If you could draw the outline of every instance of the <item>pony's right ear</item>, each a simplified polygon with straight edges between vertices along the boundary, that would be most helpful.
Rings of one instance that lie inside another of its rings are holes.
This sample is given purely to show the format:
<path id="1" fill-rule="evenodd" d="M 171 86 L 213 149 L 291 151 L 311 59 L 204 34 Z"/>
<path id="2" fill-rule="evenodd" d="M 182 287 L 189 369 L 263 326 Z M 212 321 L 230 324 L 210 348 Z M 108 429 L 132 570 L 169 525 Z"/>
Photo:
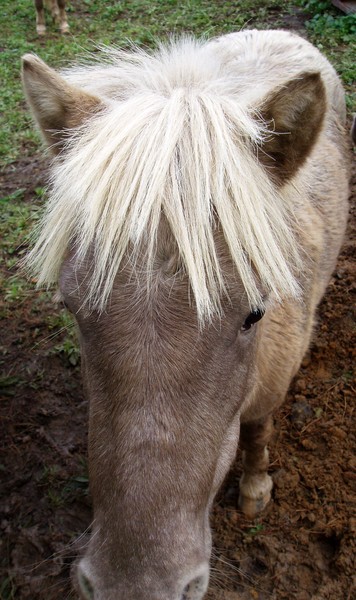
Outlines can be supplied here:
<path id="1" fill-rule="evenodd" d="M 54 154 L 58 154 L 62 148 L 66 135 L 66 130 L 78 127 L 87 119 L 102 108 L 102 103 L 99 98 L 85 91 L 79 89 L 69 84 L 55 71 L 49 67 L 38 56 L 27 54 L 22 57 L 22 80 L 27 99 L 33 115 L 45 140 Z"/>

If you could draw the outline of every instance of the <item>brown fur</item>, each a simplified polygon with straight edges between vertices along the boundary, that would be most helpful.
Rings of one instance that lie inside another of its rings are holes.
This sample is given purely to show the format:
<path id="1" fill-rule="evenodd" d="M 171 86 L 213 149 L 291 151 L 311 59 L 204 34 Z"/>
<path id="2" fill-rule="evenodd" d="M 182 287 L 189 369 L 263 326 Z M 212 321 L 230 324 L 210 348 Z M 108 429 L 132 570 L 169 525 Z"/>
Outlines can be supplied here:
<path id="1" fill-rule="evenodd" d="M 271 133 L 258 156 L 260 161 L 268 168 L 273 179 L 280 185 L 292 177 L 307 158 L 316 140 L 322 126 L 326 105 L 325 89 L 319 73 L 303 73 L 299 78 L 289 82 L 265 101 L 261 109 L 263 120 L 269 123 Z"/>
<path id="2" fill-rule="evenodd" d="M 211 323 L 200 328 L 188 277 L 182 266 L 177 244 L 163 215 L 158 232 L 153 273 L 149 287 L 144 245 L 133 266 L 129 247 L 117 275 L 108 305 L 103 312 L 88 311 L 83 304 L 95 255 L 95 249 L 78 265 L 74 240 L 61 268 L 60 287 L 65 302 L 77 321 L 80 333 L 83 378 L 90 405 L 89 430 L 89 464 L 94 513 L 93 530 L 89 545 L 75 572 L 75 583 L 82 598 L 101 600 L 201 600 L 207 586 L 211 541 L 208 511 L 234 457 L 241 429 L 244 473 L 240 483 L 240 507 L 252 517 L 269 501 L 271 490 L 266 446 L 271 432 L 271 414 L 280 405 L 310 343 L 316 309 L 328 283 L 343 238 L 347 213 L 349 162 L 343 118 L 342 93 L 336 75 L 323 62 L 323 83 L 318 73 L 302 74 L 268 94 L 259 111 L 271 126 L 271 135 L 259 149 L 258 158 L 285 195 L 294 193 L 298 240 L 304 256 L 303 270 L 296 275 L 302 291 L 301 299 L 285 298 L 282 303 L 266 297 L 266 312 L 261 321 L 246 331 L 244 325 L 251 308 L 217 220 L 214 232 L 217 254 L 228 285 L 229 299 L 223 299 L 223 318 L 215 317 Z M 100 109 L 100 100 L 86 92 L 77 92 L 36 59 L 26 58 L 23 75 L 27 97 L 47 142 L 53 143 L 52 129 L 62 132 Z M 324 91 L 327 80 L 334 88 L 335 106 L 329 106 Z M 274 31 L 270 39 L 279 34 L 284 39 L 289 35 Z M 268 295 L 260 282 L 261 295 Z M 279 50 L 284 61 L 284 45 Z"/>
<path id="3" fill-rule="evenodd" d="M 53 154 L 58 154 L 66 143 L 67 131 L 79 127 L 87 117 L 92 115 L 99 111 L 102 105 L 100 100 L 94 96 L 67 84 L 63 85 L 63 79 L 58 75 L 36 56 L 28 54 L 23 57 L 22 64 L 22 76 L 27 82 L 26 90 L 28 102 L 37 118 L 40 130 L 45 140 L 50 147 Z"/>

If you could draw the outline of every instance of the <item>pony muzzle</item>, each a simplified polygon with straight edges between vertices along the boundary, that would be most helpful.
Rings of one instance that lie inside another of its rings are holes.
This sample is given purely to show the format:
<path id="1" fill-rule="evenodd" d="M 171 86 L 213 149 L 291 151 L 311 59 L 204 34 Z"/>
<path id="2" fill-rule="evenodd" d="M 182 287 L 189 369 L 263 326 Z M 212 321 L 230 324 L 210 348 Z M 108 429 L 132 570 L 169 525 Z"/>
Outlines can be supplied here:
<path id="1" fill-rule="evenodd" d="M 151 580 L 151 589 L 145 588 L 141 581 L 137 581 L 137 590 L 132 584 L 132 579 L 126 586 L 124 581 L 117 581 L 117 586 L 110 585 L 110 589 L 107 589 L 106 584 L 95 580 L 96 578 L 92 575 L 85 559 L 77 565 L 75 576 L 76 582 L 75 586 L 82 600 L 120 600 L 125 598 L 125 600 L 202 600 L 208 588 L 209 580 L 209 563 L 204 563 L 195 569 L 190 569 L 188 574 L 184 577 L 179 577 L 179 581 L 172 585 L 165 584 L 161 581 L 155 582 Z"/>

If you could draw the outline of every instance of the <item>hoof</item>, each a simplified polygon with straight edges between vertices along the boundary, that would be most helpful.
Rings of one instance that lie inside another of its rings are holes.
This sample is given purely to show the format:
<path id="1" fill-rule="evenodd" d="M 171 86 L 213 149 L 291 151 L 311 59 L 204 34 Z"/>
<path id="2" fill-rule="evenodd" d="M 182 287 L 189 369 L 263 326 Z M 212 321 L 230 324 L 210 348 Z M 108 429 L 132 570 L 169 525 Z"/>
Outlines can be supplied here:
<path id="1" fill-rule="evenodd" d="M 68 23 L 65 23 L 60 26 L 60 31 L 62 34 L 66 34 L 69 33 L 69 28 L 70 30 Z"/>
<path id="2" fill-rule="evenodd" d="M 247 518 L 252 519 L 254 518 L 263 511 L 269 502 L 271 498 L 271 493 L 269 492 L 257 498 L 249 498 L 245 496 L 239 495 L 238 504 L 239 508 L 244 514 Z"/>
<path id="3" fill-rule="evenodd" d="M 238 503 L 238 505 L 242 512 L 249 518 L 253 518 L 265 509 L 271 498 L 271 491 L 273 487 L 272 477 L 265 473 L 262 475 L 254 475 L 246 476 L 244 473 L 240 481 L 240 493 Z"/>
<path id="4" fill-rule="evenodd" d="M 36 26 L 37 35 L 42 36 L 46 34 L 46 26 L 44 25 L 40 25 Z"/>

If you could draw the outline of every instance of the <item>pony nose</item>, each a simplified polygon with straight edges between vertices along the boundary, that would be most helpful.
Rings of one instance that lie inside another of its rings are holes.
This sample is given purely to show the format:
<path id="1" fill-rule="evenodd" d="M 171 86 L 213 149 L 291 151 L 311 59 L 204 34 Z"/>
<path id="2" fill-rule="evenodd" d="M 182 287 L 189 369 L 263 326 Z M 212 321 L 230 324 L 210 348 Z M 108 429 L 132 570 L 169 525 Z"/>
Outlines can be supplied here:
<path id="1" fill-rule="evenodd" d="M 207 590 L 208 586 L 209 576 L 208 572 L 204 572 L 204 573 L 198 576 L 193 579 L 186 585 L 184 589 L 180 600 L 201 600 Z"/>
<path id="2" fill-rule="evenodd" d="M 177 596 L 174 593 L 174 598 L 177 600 L 201 600 L 206 592 L 208 587 L 209 575 L 209 570 L 205 568 L 203 572 L 189 581 L 189 583 L 184 586 L 182 593 Z M 85 570 L 79 564 L 77 571 L 77 577 L 81 598 L 84 600 L 94 600 L 95 596 L 94 590 L 94 586 Z M 167 600 L 173 600 L 173 598 L 167 596 Z"/>
<path id="3" fill-rule="evenodd" d="M 80 593 L 83 600 L 94 600 L 94 588 L 89 578 L 85 572 L 79 566 L 77 572 L 77 578 L 78 580 Z"/>

